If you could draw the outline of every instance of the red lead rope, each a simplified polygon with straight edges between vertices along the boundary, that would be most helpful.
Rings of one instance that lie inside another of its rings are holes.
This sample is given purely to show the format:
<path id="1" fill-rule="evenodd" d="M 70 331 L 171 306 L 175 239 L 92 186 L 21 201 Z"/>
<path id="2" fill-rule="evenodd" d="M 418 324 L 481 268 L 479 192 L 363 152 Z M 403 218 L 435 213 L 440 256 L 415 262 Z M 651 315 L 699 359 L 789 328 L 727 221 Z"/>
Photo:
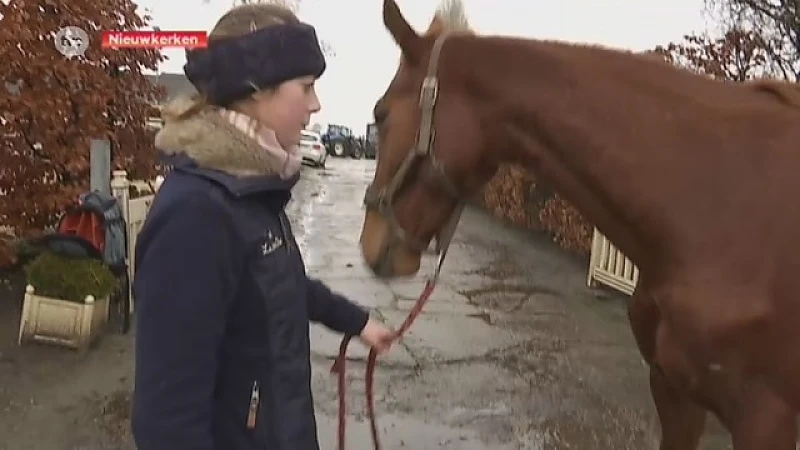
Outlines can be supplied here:
<path id="1" fill-rule="evenodd" d="M 352 336 L 346 335 L 341 342 L 338 356 L 333 365 L 331 373 L 338 373 L 338 395 L 339 399 L 338 416 L 338 450 L 345 450 L 346 409 L 345 402 L 345 365 L 347 348 Z M 372 438 L 375 450 L 380 450 L 381 447 L 377 429 L 374 405 L 374 373 L 376 365 L 377 355 L 375 350 L 371 349 L 368 356 L 365 376 L 367 409 L 370 425 Z M 423 291 L 401 326 L 395 333 L 395 340 L 400 339 L 423 309 L 424 305 L 435 289 L 435 279 L 427 282 Z"/>

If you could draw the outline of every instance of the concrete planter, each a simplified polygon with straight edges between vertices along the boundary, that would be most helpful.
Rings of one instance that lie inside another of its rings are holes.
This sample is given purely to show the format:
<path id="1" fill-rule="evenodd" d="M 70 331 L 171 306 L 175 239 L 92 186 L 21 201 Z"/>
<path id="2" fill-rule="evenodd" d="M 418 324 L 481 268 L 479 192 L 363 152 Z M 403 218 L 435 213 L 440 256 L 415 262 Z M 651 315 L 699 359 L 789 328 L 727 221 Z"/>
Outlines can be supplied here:
<path id="1" fill-rule="evenodd" d="M 108 321 L 109 309 L 109 297 L 97 300 L 92 296 L 87 296 L 83 303 L 36 295 L 34 287 L 28 284 L 26 290 L 20 323 L 18 344 L 28 341 L 40 342 L 64 346 L 84 352 L 98 338 Z"/>

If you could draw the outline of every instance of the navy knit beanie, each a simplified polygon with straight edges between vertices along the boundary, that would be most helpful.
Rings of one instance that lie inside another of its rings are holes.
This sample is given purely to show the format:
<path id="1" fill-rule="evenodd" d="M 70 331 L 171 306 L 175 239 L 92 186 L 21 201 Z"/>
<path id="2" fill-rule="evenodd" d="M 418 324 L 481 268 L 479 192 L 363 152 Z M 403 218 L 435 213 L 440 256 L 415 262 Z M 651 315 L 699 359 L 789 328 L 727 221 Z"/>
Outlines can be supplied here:
<path id="1" fill-rule="evenodd" d="M 257 90 L 276 86 L 285 81 L 304 76 L 320 77 L 326 69 L 326 62 L 314 28 L 310 25 L 300 22 L 264 27 L 246 35 L 234 37 L 211 43 L 205 48 L 187 52 L 187 62 L 184 67 L 185 74 L 199 92 L 205 95 L 209 103 L 223 107 L 247 97 Z"/>

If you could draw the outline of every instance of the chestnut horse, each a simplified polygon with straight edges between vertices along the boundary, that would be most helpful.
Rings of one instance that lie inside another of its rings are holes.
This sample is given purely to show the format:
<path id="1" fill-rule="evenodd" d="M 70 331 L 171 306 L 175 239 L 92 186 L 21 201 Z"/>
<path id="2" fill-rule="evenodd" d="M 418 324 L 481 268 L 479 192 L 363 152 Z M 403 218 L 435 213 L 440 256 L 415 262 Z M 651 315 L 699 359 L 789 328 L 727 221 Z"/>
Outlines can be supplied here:
<path id="1" fill-rule="evenodd" d="M 392 0 L 384 0 L 383 21 L 402 54 L 398 71 L 373 111 L 379 128 L 379 155 L 374 179 L 365 196 L 367 210 L 360 241 L 365 261 L 381 279 L 416 274 L 423 252 L 434 239 L 448 241 L 444 234 L 467 199 L 489 180 L 502 162 L 521 164 L 558 190 L 640 267 L 641 278 L 629 305 L 629 319 L 638 347 L 649 366 L 651 390 L 661 426 L 661 450 L 695 450 L 703 433 L 707 410 L 715 414 L 730 432 L 736 450 L 795 450 L 796 420 L 800 400 L 800 201 L 793 197 L 800 194 L 800 92 L 791 85 L 766 81 L 741 84 L 713 80 L 672 66 L 652 57 L 598 47 L 506 37 L 478 36 L 455 26 L 441 10 L 426 34 L 415 33 Z"/>

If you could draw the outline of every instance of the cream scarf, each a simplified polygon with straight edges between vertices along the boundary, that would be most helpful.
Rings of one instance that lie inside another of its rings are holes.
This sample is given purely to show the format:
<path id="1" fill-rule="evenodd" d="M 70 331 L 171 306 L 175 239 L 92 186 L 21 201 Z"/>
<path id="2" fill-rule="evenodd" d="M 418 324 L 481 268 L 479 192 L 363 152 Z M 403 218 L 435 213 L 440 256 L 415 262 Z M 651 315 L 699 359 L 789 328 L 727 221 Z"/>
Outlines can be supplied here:
<path id="1" fill-rule="evenodd" d="M 221 109 L 220 112 L 234 127 L 256 141 L 259 145 L 270 157 L 275 162 L 274 167 L 279 168 L 279 174 L 282 179 L 287 179 L 292 177 L 300 171 L 301 167 L 302 159 L 299 153 L 299 149 L 296 145 L 292 150 L 288 151 L 283 148 L 277 140 L 276 134 L 273 130 L 262 125 L 256 120 L 245 114 L 230 110 L 225 109 Z"/>

